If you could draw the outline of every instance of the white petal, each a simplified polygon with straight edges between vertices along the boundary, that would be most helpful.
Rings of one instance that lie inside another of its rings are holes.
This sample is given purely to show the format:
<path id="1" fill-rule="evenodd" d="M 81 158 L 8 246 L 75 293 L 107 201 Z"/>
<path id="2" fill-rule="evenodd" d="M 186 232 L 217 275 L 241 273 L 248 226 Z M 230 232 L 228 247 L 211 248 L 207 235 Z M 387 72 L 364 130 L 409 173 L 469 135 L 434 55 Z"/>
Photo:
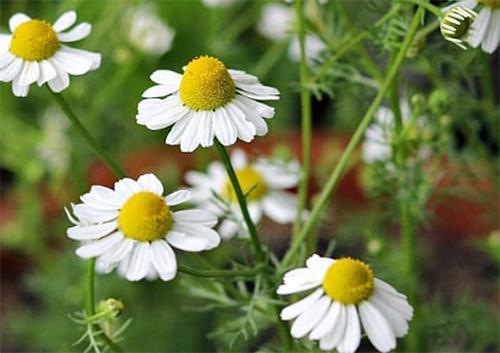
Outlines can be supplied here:
<path id="1" fill-rule="evenodd" d="M 347 321 L 347 310 L 345 306 L 339 303 L 339 314 L 337 319 L 332 329 L 325 335 L 320 339 L 320 348 L 323 350 L 331 350 L 339 344 L 343 338 L 345 333 Z"/>
<path id="2" fill-rule="evenodd" d="M 316 326 L 312 331 L 309 336 L 310 339 L 313 340 L 319 339 L 323 337 L 330 331 L 333 329 L 339 318 L 341 309 L 341 305 L 338 301 L 333 301 L 330 306 L 327 312 L 322 319 Z"/>
<path id="3" fill-rule="evenodd" d="M 212 112 L 205 111 L 207 112 L 200 112 L 198 119 L 199 120 L 197 132 L 198 137 L 197 137 L 202 147 L 208 147 L 212 145 L 214 136 L 213 121 L 213 116 Z"/>
<path id="4" fill-rule="evenodd" d="M 291 329 L 291 333 L 292 337 L 297 338 L 301 338 L 308 334 L 317 324 L 323 317 L 327 310 L 331 302 L 331 300 L 328 296 L 324 296 L 321 298 L 299 316 L 294 322 Z"/>
<path id="5" fill-rule="evenodd" d="M 344 336 L 340 343 L 337 347 L 338 353 L 354 353 L 359 346 L 361 337 L 361 333 L 359 319 L 357 311 L 355 305 L 346 305 L 346 327 L 345 331 Z"/>
<path id="6" fill-rule="evenodd" d="M 37 81 L 40 86 L 44 83 L 54 79 L 57 75 L 57 72 L 54 66 L 48 60 L 44 60 L 40 62 L 40 73 L 38 81 Z"/>
<path id="7" fill-rule="evenodd" d="M 172 246 L 178 249 L 190 252 L 199 252 L 207 249 L 209 241 L 208 239 L 199 237 L 188 237 L 186 234 L 179 231 L 170 231 L 166 237 L 166 241 Z"/>
<path id="8" fill-rule="evenodd" d="M 149 88 L 145 91 L 143 92 L 142 97 L 147 98 L 164 97 L 169 95 L 177 91 L 179 87 L 173 87 L 165 85 L 157 85 Z"/>
<path id="9" fill-rule="evenodd" d="M 394 295 L 379 289 L 376 286 L 372 296 L 378 298 L 398 312 L 404 319 L 409 320 L 413 317 L 413 309 L 408 303 L 406 299 Z"/>
<path id="10" fill-rule="evenodd" d="M 134 239 L 124 237 L 122 241 L 116 244 L 115 246 L 99 257 L 99 261 L 104 265 L 110 265 L 115 264 L 124 259 L 128 255 L 130 254 L 136 242 Z"/>
<path id="11" fill-rule="evenodd" d="M 163 240 L 158 240 L 151 243 L 151 248 L 152 262 L 161 279 L 165 281 L 168 281 L 172 279 L 176 276 L 177 266 L 175 254 L 171 247 Z"/>
<path id="12" fill-rule="evenodd" d="M 361 321 L 369 339 L 377 350 L 383 353 L 390 351 L 396 347 L 396 337 L 385 317 L 379 312 L 377 308 L 367 301 L 363 301 L 359 306 L 359 313 Z"/>
<path id="13" fill-rule="evenodd" d="M 277 290 L 277 293 L 281 295 L 285 295 L 304 291 L 317 287 L 322 283 L 320 282 L 308 282 L 298 285 L 280 285 Z"/>
<path id="14" fill-rule="evenodd" d="M 310 308 L 313 304 L 317 302 L 324 292 L 320 287 L 317 290 L 300 300 L 286 307 L 281 311 L 280 315 L 281 319 L 287 321 L 295 318 Z"/>
<path id="15" fill-rule="evenodd" d="M 268 133 L 268 127 L 265 121 L 256 111 L 251 109 L 246 105 L 241 102 L 241 96 L 237 96 L 235 100 L 234 99 L 234 104 L 243 112 L 246 118 L 250 123 L 254 125 L 255 129 L 255 134 L 258 136 L 262 136 Z"/>
<path id="16" fill-rule="evenodd" d="M 152 192 L 156 194 L 161 196 L 162 195 L 164 190 L 161 181 L 153 174 L 149 173 L 140 176 L 137 181 L 137 183 L 141 186 L 143 190 Z"/>
<path id="17" fill-rule="evenodd" d="M 90 34 L 92 27 L 89 23 L 80 23 L 80 24 L 71 29 L 70 31 L 62 33 L 58 33 L 57 36 L 60 42 L 71 42 L 78 41 L 85 38 L 86 37 Z"/>
<path id="18" fill-rule="evenodd" d="M 205 210 L 199 209 L 191 209 L 187 210 L 183 210 L 179 211 L 173 213 L 173 218 L 175 222 L 186 223 L 199 224 L 203 225 L 207 227 L 214 227 L 217 223 L 217 216 L 211 212 Z"/>
<path id="19" fill-rule="evenodd" d="M 21 59 L 17 58 L 13 61 L 7 66 L 1 70 L 0 71 L 0 81 L 5 82 L 9 82 L 13 80 L 19 73 L 23 66 L 24 61 Z"/>
<path id="20" fill-rule="evenodd" d="M 124 178 L 114 183 L 114 186 L 115 192 L 122 196 L 123 198 L 127 199 L 135 193 L 142 191 L 140 186 L 137 182 L 130 178 Z"/>
<path id="21" fill-rule="evenodd" d="M 12 37 L 12 35 L 10 34 L 0 34 L 0 53 L 5 53 L 9 52 L 10 45 Z"/>
<path id="22" fill-rule="evenodd" d="M 244 113 L 234 104 L 230 103 L 225 106 L 226 111 L 232 119 L 232 121 L 236 128 L 238 137 L 242 140 L 246 142 L 251 142 L 256 134 L 256 130 L 254 125 L 247 121 Z"/>
<path id="23" fill-rule="evenodd" d="M 90 191 L 80 197 L 81 201 L 96 209 L 100 209 L 108 211 L 117 210 L 121 207 L 126 200 L 126 198 L 109 188 L 98 185 L 93 185 Z"/>
<path id="24" fill-rule="evenodd" d="M 485 52 L 490 54 L 494 52 L 497 48 L 499 44 L 500 40 L 500 10 L 492 10 L 492 14 L 486 34 L 482 42 L 482 48 Z"/>
<path id="25" fill-rule="evenodd" d="M 188 124 L 185 128 L 181 141 L 180 148 L 182 152 L 192 152 L 197 148 L 200 143 L 200 139 L 198 137 L 198 127 L 199 121 L 198 117 L 204 113 L 194 112 L 193 116 Z"/>
<path id="26" fill-rule="evenodd" d="M 186 129 L 186 128 L 193 117 L 190 111 L 188 114 L 187 114 L 176 122 L 170 131 L 166 139 L 166 144 L 173 145 L 177 145 L 181 143 L 181 140 Z"/>
<path id="27" fill-rule="evenodd" d="M 378 296 L 372 295 L 369 300 L 384 316 L 386 318 L 397 337 L 402 337 L 406 335 L 408 331 L 409 327 L 407 320 L 393 307 L 389 305 Z"/>
<path id="28" fill-rule="evenodd" d="M 473 23 L 473 30 L 470 37 L 469 42 L 472 47 L 478 47 L 481 43 L 486 34 L 489 24 L 491 14 L 491 10 L 485 7 L 484 6 L 476 18 Z"/>
<path id="29" fill-rule="evenodd" d="M 294 221 L 297 213 L 297 199 L 296 195 L 291 193 L 280 191 L 275 191 L 268 194 L 262 201 L 263 206 L 265 214 L 271 219 L 276 222 L 282 224 L 289 223 Z"/>
<path id="30" fill-rule="evenodd" d="M 76 22 L 77 16 L 75 11 L 69 11 L 64 13 L 54 22 L 54 23 L 52 27 L 56 32 L 60 32 L 65 30 L 70 27 Z"/>
<path id="31" fill-rule="evenodd" d="M 170 206 L 174 206 L 188 201 L 191 199 L 191 192 L 187 190 L 179 190 L 177 191 L 172 193 L 166 196 L 166 200 L 168 205 Z"/>
<path id="32" fill-rule="evenodd" d="M 220 142 L 224 145 L 227 146 L 231 145 L 235 143 L 237 138 L 237 131 L 232 121 L 226 112 L 225 108 L 220 108 L 213 113 L 213 126 L 215 135 Z"/>
<path id="33" fill-rule="evenodd" d="M 85 56 L 81 55 L 77 52 L 66 47 L 62 47 L 61 49 L 56 52 L 52 59 L 54 61 L 65 71 L 70 74 L 75 75 L 82 75 L 90 71 L 94 63 Z"/>
<path id="34" fill-rule="evenodd" d="M 182 78 L 182 75 L 179 74 L 173 71 L 167 70 L 157 70 L 151 74 L 150 79 L 154 82 L 158 84 L 169 85 L 175 85 L 179 86 Z"/>
<path id="35" fill-rule="evenodd" d="M 180 223 L 174 223 L 173 230 L 178 232 L 183 233 L 189 238 L 201 238 L 207 240 L 207 244 L 204 250 L 208 250 L 212 249 L 216 247 L 220 244 L 220 237 L 217 232 L 210 228 L 196 224 Z"/>
<path id="36" fill-rule="evenodd" d="M 116 244 L 122 240 L 123 240 L 123 235 L 119 232 L 117 232 L 105 237 L 101 239 L 95 241 L 91 241 L 80 247 L 76 251 L 77 255 L 83 258 L 89 258 L 96 257 L 101 255 L 110 249 Z"/>
<path id="37" fill-rule="evenodd" d="M 24 23 L 30 20 L 31 18 L 28 16 L 22 13 L 17 13 L 12 16 L 9 21 L 9 27 L 11 32 L 14 32 L 17 27 L 23 23 Z"/>
<path id="38" fill-rule="evenodd" d="M 16 58 L 15 56 L 10 53 L 10 51 L 1 52 L 1 49 L 0 51 L 0 70 L 2 70 L 10 65 Z"/>
<path id="39" fill-rule="evenodd" d="M 57 74 L 55 78 L 47 82 L 50 88 L 53 92 L 59 93 L 68 87 L 70 82 L 68 73 L 54 61 L 52 60 L 53 59 L 49 60 L 54 67 L 55 67 Z"/>
<path id="40" fill-rule="evenodd" d="M 137 244 L 128 264 L 128 268 L 126 274 L 126 278 L 131 281 L 138 281 L 144 278 L 148 273 L 150 269 L 151 265 L 151 257 L 150 244 L 147 242 L 142 242 Z"/>
<path id="41" fill-rule="evenodd" d="M 40 73 L 39 65 L 38 62 L 35 62 L 25 61 L 18 78 L 18 84 L 21 86 L 27 86 L 37 81 Z"/>
<path id="42" fill-rule="evenodd" d="M 113 222 L 99 224 L 89 225 L 79 225 L 72 227 L 67 230 L 67 234 L 69 238 L 77 240 L 87 240 L 96 239 L 104 236 L 109 234 L 117 229 L 117 222 L 113 221 Z"/>

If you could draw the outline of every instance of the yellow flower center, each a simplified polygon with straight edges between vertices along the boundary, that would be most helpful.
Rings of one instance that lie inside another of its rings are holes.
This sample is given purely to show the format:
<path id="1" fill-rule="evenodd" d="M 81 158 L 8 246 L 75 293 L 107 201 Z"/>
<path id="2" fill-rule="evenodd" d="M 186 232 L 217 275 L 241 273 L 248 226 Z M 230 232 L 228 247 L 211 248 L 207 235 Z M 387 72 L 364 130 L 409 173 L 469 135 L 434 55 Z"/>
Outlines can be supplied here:
<path id="1" fill-rule="evenodd" d="M 162 238 L 171 229 L 172 223 L 172 217 L 168 206 L 163 198 L 155 193 L 143 191 L 135 194 L 126 201 L 119 213 L 118 222 L 119 227 L 126 237 L 132 238 L 141 241 L 152 241 Z"/>
<path id="2" fill-rule="evenodd" d="M 224 106 L 234 98 L 235 94 L 235 84 L 224 64 L 219 60 L 215 58 L 207 56 L 202 56 L 192 60 L 187 66 L 182 77 L 180 88 L 180 97 L 183 103 L 188 107 L 196 111 L 201 110 L 205 111 L 217 109 Z"/>
<path id="3" fill-rule="evenodd" d="M 343 258 L 334 262 L 328 269 L 323 280 L 323 289 L 332 299 L 344 304 L 357 304 L 368 298 L 372 293 L 374 286 L 374 278 L 372 270 L 368 265 L 361 261 L 350 258 Z"/>
<path id="4" fill-rule="evenodd" d="M 500 8 L 500 0 L 479 0 L 482 4 L 493 9 L 497 9 Z"/>
<path id="5" fill-rule="evenodd" d="M 15 30 L 13 34 L 10 47 L 10 51 L 18 57 L 30 61 L 41 61 L 52 57 L 59 48 L 60 44 L 56 33 L 48 22 L 40 20 L 30 20 L 18 26 Z"/>
<path id="6" fill-rule="evenodd" d="M 266 194 L 268 189 L 266 184 L 261 174 L 252 167 L 249 166 L 242 169 L 236 171 L 236 175 L 241 187 L 243 192 L 246 196 L 248 200 L 253 201 L 259 200 Z M 222 191 L 223 198 L 231 202 L 236 202 L 237 198 L 236 193 L 233 186 L 228 177 Z"/>

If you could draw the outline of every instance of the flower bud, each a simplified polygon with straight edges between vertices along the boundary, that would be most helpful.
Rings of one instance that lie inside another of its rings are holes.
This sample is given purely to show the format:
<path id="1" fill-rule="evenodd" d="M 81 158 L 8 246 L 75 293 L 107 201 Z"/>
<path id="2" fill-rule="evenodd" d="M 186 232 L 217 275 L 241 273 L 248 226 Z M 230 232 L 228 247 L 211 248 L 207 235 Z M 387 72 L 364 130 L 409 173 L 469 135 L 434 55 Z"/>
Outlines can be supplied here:
<path id="1" fill-rule="evenodd" d="M 455 44 L 464 50 L 467 49 L 466 44 L 472 29 L 472 23 L 476 16 L 476 13 L 470 9 L 462 6 L 456 6 L 449 9 L 441 20 L 440 29 L 442 34 L 445 39 Z"/>

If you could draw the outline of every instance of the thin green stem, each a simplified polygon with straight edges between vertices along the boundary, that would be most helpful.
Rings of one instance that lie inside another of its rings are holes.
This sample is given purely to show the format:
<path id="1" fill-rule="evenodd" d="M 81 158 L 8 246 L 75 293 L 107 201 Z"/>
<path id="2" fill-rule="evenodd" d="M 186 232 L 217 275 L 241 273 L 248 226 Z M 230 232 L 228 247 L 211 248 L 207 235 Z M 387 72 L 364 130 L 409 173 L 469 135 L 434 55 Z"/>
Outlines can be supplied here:
<path id="1" fill-rule="evenodd" d="M 71 108 L 61 93 L 57 93 L 53 92 L 49 89 L 49 91 L 54 99 L 59 105 L 65 114 L 80 134 L 93 149 L 97 156 L 101 159 L 107 164 L 117 177 L 123 177 L 126 175 L 123 171 L 114 160 L 110 158 L 104 150 L 96 141 L 89 132 L 83 125 Z"/>
<path id="2" fill-rule="evenodd" d="M 257 260 L 261 263 L 265 263 L 266 259 L 266 256 L 263 250 L 262 245 L 258 236 L 256 228 L 250 216 L 247 205 L 246 199 L 231 162 L 230 158 L 226 149 L 216 138 L 215 140 L 215 145 L 224 165 L 237 197 L 244 221 L 247 227 Z"/>
<path id="3" fill-rule="evenodd" d="M 342 44 L 338 48 L 335 55 L 332 56 L 322 64 L 321 68 L 317 72 L 311 79 L 311 83 L 321 81 L 328 72 L 331 66 L 336 62 L 353 47 L 363 40 L 368 37 L 372 28 L 378 27 L 387 21 L 395 15 L 399 10 L 399 6 L 394 6 L 369 29 L 362 32 L 347 40 Z"/>
<path id="4" fill-rule="evenodd" d="M 444 15 L 443 11 L 438 7 L 427 2 L 428 1 L 422 0 L 397 0 L 395 1 L 402 2 L 412 3 L 414 4 L 424 8 L 432 13 L 441 19 Z"/>
<path id="5" fill-rule="evenodd" d="M 321 211 L 329 200 L 331 194 L 337 185 L 348 163 L 350 157 L 362 138 L 376 110 L 389 90 L 396 75 L 412 42 L 414 36 L 418 28 L 423 13 L 423 9 L 419 7 L 413 18 L 405 38 L 394 60 L 388 70 L 387 75 L 382 85 L 380 90 L 360 122 L 349 143 L 336 166 L 332 172 L 325 186 L 319 196 L 317 201 L 314 206 L 308 219 L 302 228 L 298 236 L 294 238 L 291 245 L 282 262 L 282 267 L 285 268 L 290 265 L 301 246 L 316 225 Z"/>
<path id="6" fill-rule="evenodd" d="M 93 316 L 95 313 L 95 267 L 96 259 L 92 258 L 88 260 L 87 267 L 87 316 Z"/>
<path id="7" fill-rule="evenodd" d="M 311 97 L 310 91 L 306 87 L 309 77 L 309 72 L 306 59 L 305 34 L 306 30 L 305 25 L 305 20 L 303 0 L 295 0 L 295 9 L 298 21 L 298 36 L 300 48 L 300 73 L 301 95 L 301 131 L 302 153 L 302 162 L 300 179 L 298 193 L 298 206 L 296 218 L 293 227 L 292 237 L 295 238 L 300 230 L 303 219 L 303 212 L 306 206 L 308 194 L 308 187 L 310 175 L 311 145 L 312 126 Z"/>
<path id="8" fill-rule="evenodd" d="M 259 266 L 254 269 L 244 270 L 203 270 L 192 268 L 188 266 L 182 265 L 178 265 L 178 270 L 183 273 L 199 277 L 214 278 L 238 279 L 241 278 L 250 278 L 262 272 L 262 266 Z"/>

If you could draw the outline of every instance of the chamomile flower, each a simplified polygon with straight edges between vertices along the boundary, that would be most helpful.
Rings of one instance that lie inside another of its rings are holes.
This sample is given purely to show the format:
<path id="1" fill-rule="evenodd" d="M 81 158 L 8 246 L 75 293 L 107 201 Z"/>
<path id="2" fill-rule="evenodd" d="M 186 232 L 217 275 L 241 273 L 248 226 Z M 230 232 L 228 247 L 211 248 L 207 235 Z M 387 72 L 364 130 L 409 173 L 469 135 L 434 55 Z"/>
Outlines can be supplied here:
<path id="1" fill-rule="evenodd" d="M 442 34 L 445 39 L 455 44 L 464 50 L 468 48 L 465 44 L 469 43 L 471 35 L 474 32 L 472 26 L 473 21 L 476 16 L 475 12 L 468 8 L 463 6 L 450 6 L 446 12 L 440 23 L 440 29 Z"/>
<path id="2" fill-rule="evenodd" d="M 500 41 L 500 0 L 480 0 L 478 1 L 474 1 L 474 7 L 478 5 L 478 3 L 482 5 L 482 8 L 479 12 L 477 17 L 474 21 L 474 32 L 471 34 L 470 43 L 472 47 L 481 47 L 484 52 L 491 54 L 498 48 Z"/>
<path id="3" fill-rule="evenodd" d="M 351 353 L 356 351 L 360 343 L 362 326 L 373 346 L 380 352 L 388 352 L 396 347 L 396 338 L 405 336 L 408 331 L 408 323 L 413 315 L 413 309 L 408 303 L 406 296 L 396 291 L 392 286 L 375 277 L 370 267 L 364 262 L 350 258 L 332 259 L 313 255 L 306 261 L 306 267 L 292 270 L 285 274 L 284 283 L 278 288 L 277 293 L 283 295 L 293 294 L 314 289 L 308 296 L 284 308 L 280 313 L 282 320 L 294 320 L 291 329 L 291 334 L 295 339 L 307 336 L 312 340 L 319 340 L 319 345 L 322 350 L 331 350 L 335 348 L 339 353 Z"/>
<path id="4" fill-rule="evenodd" d="M 263 6 L 261 16 L 259 21 L 257 24 L 257 30 L 262 36 L 271 40 L 272 41 L 283 41 L 290 38 L 295 16 L 292 8 L 283 4 L 275 3 L 270 3 Z"/>
<path id="5" fill-rule="evenodd" d="M 297 213 L 296 196 L 284 190 L 297 186 L 299 176 L 299 166 L 297 161 L 287 162 L 280 160 L 267 159 L 261 158 L 254 162 L 249 162 L 244 152 L 236 149 L 231 155 L 231 160 L 243 192 L 247 197 L 249 212 L 254 223 L 259 222 L 264 214 L 274 221 L 282 224 L 293 222 Z M 248 237 L 248 230 L 244 224 L 242 215 L 239 207 L 234 189 L 221 162 L 216 161 L 209 164 L 207 174 L 191 171 L 186 174 L 186 182 L 192 186 L 193 201 L 201 207 L 212 210 L 220 216 L 225 216 L 219 227 L 219 232 L 223 239 L 228 239 L 237 235 L 241 237 Z"/>
<path id="6" fill-rule="evenodd" d="M 177 271 L 176 255 L 171 247 L 186 251 L 195 252 L 213 249 L 220 243 L 220 236 L 211 228 L 217 224 L 217 217 L 211 212 L 200 209 L 186 209 L 174 212 L 171 207 L 189 201 L 191 197 L 191 192 L 184 190 L 177 191 L 163 197 L 163 184 L 152 174 L 144 174 L 136 180 L 124 178 L 115 183 L 114 189 L 94 185 L 89 192 L 81 196 L 82 203 L 71 206 L 73 215 L 67 213 L 74 226 L 67 230 L 68 237 L 83 243 L 76 251 L 77 255 L 83 258 L 97 258 L 98 269 L 107 273 L 119 265 L 120 271 L 129 281 L 136 281 L 148 277 L 152 278 L 158 276 L 165 281 L 173 279 Z"/>
<path id="7" fill-rule="evenodd" d="M 168 24 L 160 17 L 156 14 L 153 7 L 148 5 L 142 5 L 133 9 L 134 11 L 129 15 L 128 34 L 128 39 L 132 46 L 145 54 L 156 56 L 160 56 L 168 52 L 171 48 L 175 34 L 175 30 L 168 26 Z"/>
<path id="8" fill-rule="evenodd" d="M 207 56 L 201 56 L 194 59 L 185 67 L 182 75 L 170 70 L 157 70 L 151 76 L 151 80 L 157 84 L 143 92 L 144 99 L 138 104 L 137 124 L 143 125 L 152 130 L 157 130 L 172 127 L 166 139 L 166 144 L 180 146 L 182 152 L 193 152 L 199 145 L 206 147 L 212 146 L 216 137 L 225 147 L 234 144 L 238 138 L 246 142 L 252 141 L 255 135 L 260 136 L 267 134 L 268 128 L 265 120 L 274 117 L 274 108 L 258 101 L 279 99 L 279 91 L 274 88 L 262 85 L 257 78 L 243 71 L 227 69 L 223 62 L 213 57 Z"/>
<path id="9" fill-rule="evenodd" d="M 76 21 L 76 14 L 73 10 L 62 14 L 52 25 L 44 20 L 33 19 L 22 13 L 14 14 L 9 21 L 9 26 L 12 34 L 0 34 L 0 82 L 12 82 L 12 90 L 15 96 L 24 97 L 28 95 L 30 85 L 36 82 L 40 86 L 47 83 L 52 91 L 60 92 L 69 86 L 69 75 L 82 75 L 100 67 L 101 55 L 93 52 L 68 47 L 64 43 L 78 41 L 88 36 L 91 31 L 91 25 L 87 23 L 81 23 L 71 29 L 69 29 Z"/>

